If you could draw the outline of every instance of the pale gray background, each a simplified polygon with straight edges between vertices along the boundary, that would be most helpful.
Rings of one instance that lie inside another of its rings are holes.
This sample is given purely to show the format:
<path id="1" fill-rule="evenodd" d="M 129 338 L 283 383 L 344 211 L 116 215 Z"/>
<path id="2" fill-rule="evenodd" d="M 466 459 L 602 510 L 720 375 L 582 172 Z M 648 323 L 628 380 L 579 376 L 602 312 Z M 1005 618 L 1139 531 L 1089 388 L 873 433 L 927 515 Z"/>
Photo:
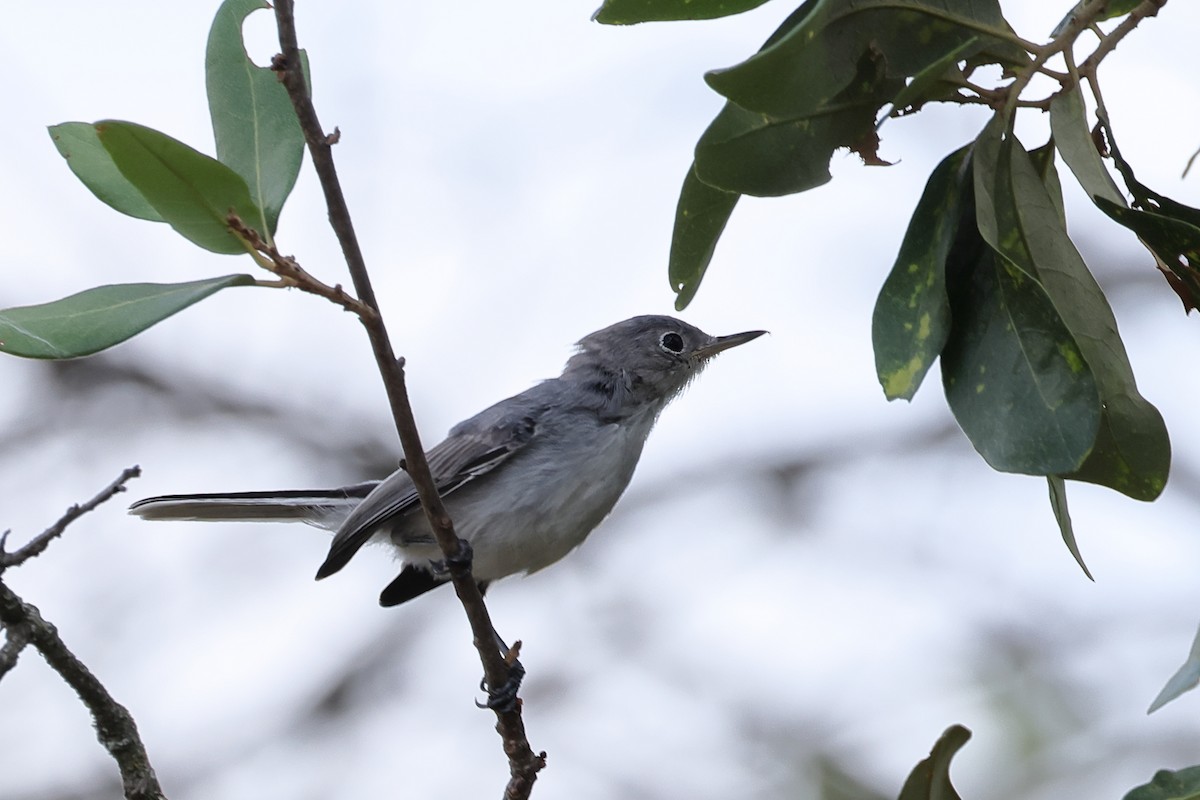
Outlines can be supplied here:
<path id="1" fill-rule="evenodd" d="M 930 168 L 982 126 L 984 113 L 950 106 L 884 125 L 881 170 L 836 154 L 833 183 L 797 197 L 740 203 L 697 300 L 684 316 L 714 334 L 766 327 L 773 335 L 724 356 L 662 419 L 626 499 L 583 549 L 545 573 L 496 585 L 490 604 L 502 634 L 526 640 L 526 718 L 533 745 L 550 753 L 537 798 L 816 797 L 820 765 L 835 763 L 887 797 L 951 722 L 976 731 L 953 770 L 965 798 L 1118 797 L 1158 769 L 1200 763 L 1195 695 L 1147 718 L 1144 709 L 1185 655 L 1200 616 L 1195 327 L 1131 235 L 1108 224 L 1064 176 L 1072 225 L 1088 261 L 1107 283 L 1142 390 L 1165 413 L 1176 450 L 1172 485 L 1152 506 L 1089 486 L 1070 487 L 1079 542 L 1098 582 L 1088 583 L 1061 544 L 1041 480 L 991 473 L 951 423 L 935 372 L 912 405 L 886 403 L 873 375 L 870 310 Z M 458 604 L 444 591 L 399 609 L 379 610 L 375 596 L 396 570 L 385 550 L 368 550 L 335 579 L 313 583 L 328 538 L 305 526 L 151 525 L 123 515 L 125 502 L 154 493 L 333 485 L 387 472 L 399 453 L 361 326 L 348 315 L 301 293 L 230 289 L 97 360 L 64 366 L 0 360 L 0 522 L 18 545 L 135 462 L 146 471 L 129 493 L 76 524 L 44 557 L 6 576 L 135 714 L 168 794 L 177 800 L 261 798 L 497 797 L 507 773 L 490 717 L 472 706 L 479 669 Z M 721 103 L 700 75 L 748 56 L 792 7 L 780 1 L 733 20 L 615 29 L 590 23 L 593 3 L 298 3 L 321 121 L 342 130 L 337 163 L 428 443 L 459 419 L 558 370 L 579 336 L 629 315 L 672 311 L 664 268 L 676 195 L 695 140 Z M 6 147 L 0 162 L 1 306 L 42 302 L 103 282 L 178 281 L 252 269 L 249 260 L 204 254 L 166 228 L 119 216 L 83 190 L 52 147 L 44 126 L 71 119 L 132 118 L 212 152 L 201 65 L 214 2 L 13 5 L 0 32 Z M 1120 143 L 1147 185 L 1200 206 L 1200 174 L 1180 182 L 1182 165 L 1200 143 L 1195 42 L 1200 6 L 1177 0 L 1123 43 L 1101 72 Z M 114 770 L 72 692 L 30 651 L 0 686 L 0 798 L 118 797 Z M 346 280 L 315 181 L 306 168 L 282 218 L 280 246 L 329 282 Z M 1069 3 L 1005 2 L 1017 32 L 1035 39 L 1050 31 Z M 269 13 L 248 23 L 261 62 L 275 52 Z M 1041 144 L 1046 123 L 1026 112 L 1025 142 Z"/>

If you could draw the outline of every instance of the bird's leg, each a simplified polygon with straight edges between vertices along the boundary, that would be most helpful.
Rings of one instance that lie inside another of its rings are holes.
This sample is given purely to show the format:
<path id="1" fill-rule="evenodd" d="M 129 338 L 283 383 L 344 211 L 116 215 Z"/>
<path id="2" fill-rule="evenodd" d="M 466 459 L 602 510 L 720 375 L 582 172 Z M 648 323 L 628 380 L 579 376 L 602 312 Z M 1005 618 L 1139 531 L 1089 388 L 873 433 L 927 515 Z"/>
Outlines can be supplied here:
<path id="1" fill-rule="evenodd" d="M 493 627 L 493 635 L 508 667 L 508 677 L 500 687 L 488 687 L 486 676 L 480 681 L 480 689 L 488 694 L 487 702 L 475 702 L 478 708 L 489 708 L 502 713 L 516 711 L 518 700 L 517 694 L 526 671 L 518 658 L 521 647 L 519 639 L 510 649 Z"/>
<path id="2" fill-rule="evenodd" d="M 476 701 L 476 705 L 481 708 L 489 708 L 502 713 L 516 710 L 518 700 L 517 695 L 526 670 L 518 659 L 522 642 L 518 641 L 510 648 L 493 626 L 492 632 L 495 642 L 508 667 L 508 677 L 500 687 L 492 687 L 488 685 L 486 676 L 480 681 L 480 689 L 488 694 L 488 699 L 482 703 Z M 473 551 L 469 541 L 460 538 L 458 552 L 440 562 L 432 562 L 436 573 L 446 572 L 452 576 L 467 574 L 471 567 Z M 479 587 L 481 594 L 486 590 L 487 582 L 481 582 Z"/>

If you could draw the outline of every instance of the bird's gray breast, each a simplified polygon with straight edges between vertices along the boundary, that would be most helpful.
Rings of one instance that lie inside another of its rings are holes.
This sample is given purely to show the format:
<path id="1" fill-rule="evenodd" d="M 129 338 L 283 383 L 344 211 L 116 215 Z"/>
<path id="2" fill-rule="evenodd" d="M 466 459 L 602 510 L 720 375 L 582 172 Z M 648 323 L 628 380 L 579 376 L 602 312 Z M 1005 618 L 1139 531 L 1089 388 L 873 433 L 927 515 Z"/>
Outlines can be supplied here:
<path id="1" fill-rule="evenodd" d="M 499 466 L 445 497 L 445 502 L 459 535 L 472 543 L 474 552 L 473 573 L 478 580 L 489 581 L 520 572 L 534 572 L 560 559 L 577 546 L 608 515 L 630 481 L 656 415 L 652 410 L 615 422 L 605 422 L 593 412 L 559 409 L 540 416 L 532 442 Z M 397 541 L 407 560 L 439 557 L 427 547 L 407 547 Z M 402 539 L 407 531 L 395 531 L 393 539 Z"/>

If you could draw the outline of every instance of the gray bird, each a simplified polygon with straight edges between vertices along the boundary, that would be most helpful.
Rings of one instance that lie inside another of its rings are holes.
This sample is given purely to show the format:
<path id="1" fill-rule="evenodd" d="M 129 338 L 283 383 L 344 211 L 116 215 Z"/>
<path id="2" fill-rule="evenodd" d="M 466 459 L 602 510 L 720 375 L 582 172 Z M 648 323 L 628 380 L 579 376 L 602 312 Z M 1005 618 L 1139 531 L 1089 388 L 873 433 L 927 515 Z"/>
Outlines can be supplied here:
<path id="1" fill-rule="evenodd" d="M 559 377 L 543 381 L 455 426 L 446 439 L 426 453 L 430 469 L 457 531 L 473 548 L 472 572 L 481 589 L 505 576 L 538 571 L 571 552 L 610 512 L 631 480 L 646 440 L 660 413 L 700 372 L 717 353 L 760 337 L 765 330 L 713 337 L 684 322 L 667 316 L 637 316 L 585 336 Z M 370 540 L 391 542 L 404 563 L 400 575 L 380 593 L 381 606 L 399 605 L 449 580 L 441 554 L 422 512 L 412 483 L 403 466 L 384 480 L 329 490 L 172 495 L 144 499 L 130 506 L 130 513 L 149 520 L 301 521 L 335 531 L 329 554 L 315 576 L 320 580 L 338 571 Z"/>

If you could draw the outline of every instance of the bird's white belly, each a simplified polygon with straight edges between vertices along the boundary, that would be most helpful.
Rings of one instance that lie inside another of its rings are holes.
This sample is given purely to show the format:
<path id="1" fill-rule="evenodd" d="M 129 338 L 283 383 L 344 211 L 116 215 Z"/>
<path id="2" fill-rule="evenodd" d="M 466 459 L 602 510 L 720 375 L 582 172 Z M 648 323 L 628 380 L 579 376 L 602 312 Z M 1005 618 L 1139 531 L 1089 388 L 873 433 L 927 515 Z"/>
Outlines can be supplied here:
<path id="1" fill-rule="evenodd" d="M 537 571 L 557 561 L 580 544 L 610 512 L 630 481 L 649 428 L 654 421 L 652 416 L 643 422 L 603 425 L 581 430 L 578 437 L 547 437 L 560 444 L 554 449 L 532 446 L 518 457 L 445 497 L 445 502 L 458 534 L 473 544 L 473 574 L 479 581 L 491 581 L 517 573 Z M 442 557 L 436 546 L 399 546 L 405 561 L 437 560 Z"/>

